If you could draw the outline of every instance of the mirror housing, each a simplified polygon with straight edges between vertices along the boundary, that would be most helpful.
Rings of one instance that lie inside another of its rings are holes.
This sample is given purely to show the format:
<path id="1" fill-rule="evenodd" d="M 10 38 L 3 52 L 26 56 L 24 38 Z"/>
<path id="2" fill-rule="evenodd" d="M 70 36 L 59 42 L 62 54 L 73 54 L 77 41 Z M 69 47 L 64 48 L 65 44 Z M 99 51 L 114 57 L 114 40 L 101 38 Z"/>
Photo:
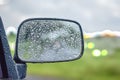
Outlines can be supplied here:
<path id="1" fill-rule="evenodd" d="M 75 21 L 63 19 L 45 18 L 31 18 L 33 19 L 28 19 L 22 22 L 19 27 L 18 30 L 16 42 L 16 50 L 14 58 L 15 62 L 24 63 L 28 62 L 29 63 L 44 63 L 55 62 L 59 62 L 70 61 L 78 59 L 83 55 L 84 48 L 84 44 L 83 35 L 82 29 L 79 23 Z"/>

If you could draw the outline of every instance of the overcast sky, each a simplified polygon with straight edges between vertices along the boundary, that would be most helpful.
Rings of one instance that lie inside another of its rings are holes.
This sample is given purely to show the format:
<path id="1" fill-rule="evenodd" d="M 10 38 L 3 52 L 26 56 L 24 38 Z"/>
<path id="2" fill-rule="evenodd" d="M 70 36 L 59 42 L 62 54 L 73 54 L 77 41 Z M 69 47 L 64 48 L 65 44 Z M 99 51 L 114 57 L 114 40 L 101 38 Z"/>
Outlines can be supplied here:
<path id="1" fill-rule="evenodd" d="M 56 18 L 60 18 L 71 19 L 79 22 L 81 25 L 84 31 L 89 32 L 100 31 L 108 29 L 111 30 L 120 31 L 120 0 L 0 0 L 0 16 L 2 17 L 5 27 L 13 26 L 17 28 L 22 21 L 28 18 L 34 17 L 38 17 L 42 18 L 47 17 Z"/>

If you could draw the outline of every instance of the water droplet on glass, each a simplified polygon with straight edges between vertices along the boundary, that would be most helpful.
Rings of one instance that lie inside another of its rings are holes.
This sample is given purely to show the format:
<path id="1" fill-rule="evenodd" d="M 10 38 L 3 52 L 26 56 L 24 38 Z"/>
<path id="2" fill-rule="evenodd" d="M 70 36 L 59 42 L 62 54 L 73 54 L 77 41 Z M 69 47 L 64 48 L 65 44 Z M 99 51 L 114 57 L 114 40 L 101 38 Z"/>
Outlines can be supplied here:
<path id="1" fill-rule="evenodd" d="M 56 61 L 67 60 L 72 59 L 77 57 L 80 52 L 81 47 L 80 43 L 81 43 L 80 37 L 81 36 L 77 37 L 79 33 L 80 35 L 79 26 L 74 23 L 66 22 L 62 21 L 44 20 L 32 20 L 34 21 L 29 21 L 23 24 L 21 27 L 19 36 L 18 49 L 19 57 L 20 55 L 21 59 L 29 61 Z"/>

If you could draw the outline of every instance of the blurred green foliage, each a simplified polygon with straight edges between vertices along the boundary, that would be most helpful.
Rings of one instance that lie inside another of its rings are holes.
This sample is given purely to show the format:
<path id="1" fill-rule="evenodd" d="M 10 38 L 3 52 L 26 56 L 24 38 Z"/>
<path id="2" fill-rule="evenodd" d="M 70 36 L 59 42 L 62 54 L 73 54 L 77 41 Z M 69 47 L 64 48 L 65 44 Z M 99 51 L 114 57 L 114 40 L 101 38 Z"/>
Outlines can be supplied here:
<path id="1" fill-rule="evenodd" d="M 82 58 L 76 61 L 71 62 L 59 63 L 43 64 L 28 64 L 28 73 L 31 74 L 47 76 L 55 76 L 62 77 L 74 80 L 119 80 L 120 78 L 120 65 L 119 61 L 120 61 L 119 55 L 120 57 L 119 51 L 120 53 L 120 49 L 116 49 L 115 54 L 109 55 L 105 57 L 97 57 L 97 58 L 92 56 L 88 51 L 85 51 L 85 52 Z"/>
<path id="2" fill-rule="evenodd" d="M 116 44 L 115 45 L 115 40 L 109 40 L 110 42 L 109 41 L 110 46 L 107 43 L 106 45 L 106 41 L 105 43 L 103 40 L 101 44 L 100 41 L 97 42 L 97 43 L 95 42 L 95 46 L 96 45 L 98 44 L 102 45 L 100 46 L 101 48 L 99 49 L 106 48 L 103 46 L 106 46 L 108 50 L 110 48 L 110 54 L 106 56 L 102 56 L 96 57 L 91 54 L 92 52 L 96 47 L 93 49 L 85 49 L 85 50 L 84 54 L 82 58 L 78 60 L 70 62 L 55 63 L 35 64 L 28 64 L 28 69 L 27 71 L 28 75 L 34 75 L 43 76 L 58 77 L 67 79 L 72 80 L 119 80 L 120 78 L 120 47 L 111 48 L 112 44 L 114 47 Z M 13 38 L 14 40 L 14 44 L 15 42 L 15 36 L 10 36 L 12 37 L 8 37 L 9 44 L 13 43 Z M 95 39 L 93 40 L 85 40 L 86 43 L 89 42 L 93 41 L 93 43 Z M 15 50 L 11 50 L 13 56 L 14 51 Z M 120 43 L 117 42 L 118 46 Z M 96 40 L 100 40 L 101 39 L 96 39 Z M 97 50 L 99 48 L 98 46 Z"/>

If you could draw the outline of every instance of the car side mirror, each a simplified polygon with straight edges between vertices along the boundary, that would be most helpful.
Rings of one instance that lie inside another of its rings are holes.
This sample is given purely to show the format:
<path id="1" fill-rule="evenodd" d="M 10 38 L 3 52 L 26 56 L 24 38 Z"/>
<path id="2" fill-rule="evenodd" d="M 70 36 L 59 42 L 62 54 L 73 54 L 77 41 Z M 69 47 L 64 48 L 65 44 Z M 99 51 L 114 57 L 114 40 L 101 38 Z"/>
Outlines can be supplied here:
<path id="1" fill-rule="evenodd" d="M 35 63 L 58 62 L 69 61 L 78 59 L 83 55 L 84 45 L 83 39 L 83 35 L 81 27 L 79 23 L 71 20 L 62 19 L 44 18 L 34 18 L 32 19 L 28 19 L 22 22 L 18 29 L 16 44 L 16 50 L 15 57 L 16 55 L 16 60 L 18 60 L 22 62 L 26 62 L 31 63 L 31 62 Z"/>

